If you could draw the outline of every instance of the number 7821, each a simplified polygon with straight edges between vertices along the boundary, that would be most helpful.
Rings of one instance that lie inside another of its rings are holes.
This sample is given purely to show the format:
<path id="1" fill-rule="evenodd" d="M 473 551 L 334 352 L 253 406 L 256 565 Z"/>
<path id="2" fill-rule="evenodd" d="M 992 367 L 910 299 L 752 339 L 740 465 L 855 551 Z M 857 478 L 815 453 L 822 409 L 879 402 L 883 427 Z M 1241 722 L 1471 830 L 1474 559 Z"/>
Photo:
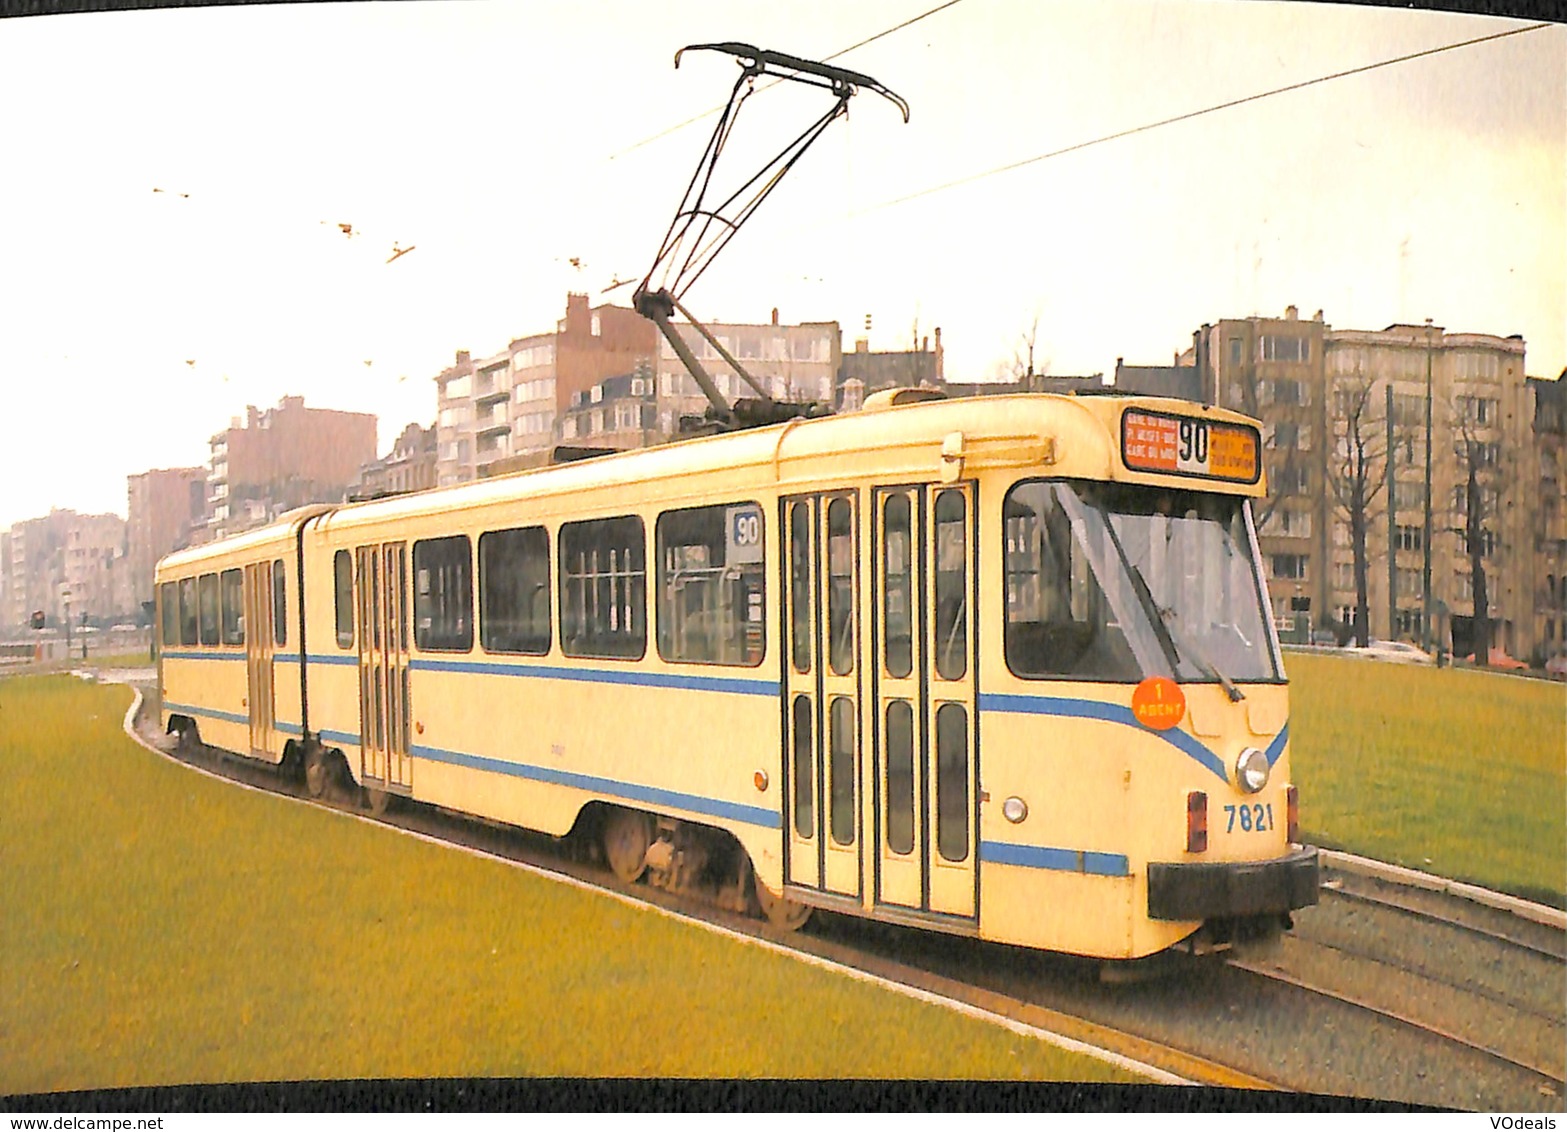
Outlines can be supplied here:
<path id="1" fill-rule="evenodd" d="M 1271 803 L 1265 804 L 1261 803 L 1244 804 L 1230 804 L 1223 807 L 1228 817 L 1225 833 L 1233 833 L 1238 825 L 1243 832 L 1264 832 L 1274 829 L 1274 821 Z"/>

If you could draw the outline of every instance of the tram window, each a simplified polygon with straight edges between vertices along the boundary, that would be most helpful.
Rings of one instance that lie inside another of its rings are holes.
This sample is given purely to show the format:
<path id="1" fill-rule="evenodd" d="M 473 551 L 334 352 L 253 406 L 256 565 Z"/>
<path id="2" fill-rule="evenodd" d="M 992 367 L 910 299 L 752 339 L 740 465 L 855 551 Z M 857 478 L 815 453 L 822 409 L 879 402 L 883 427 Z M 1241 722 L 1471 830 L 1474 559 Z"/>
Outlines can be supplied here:
<path id="1" fill-rule="evenodd" d="M 965 860 L 969 851 L 968 734 L 967 712 L 963 704 L 945 703 L 936 712 L 937 778 L 937 836 L 938 850 L 944 859 L 955 862 Z"/>
<path id="2" fill-rule="evenodd" d="M 798 673 L 810 672 L 812 663 L 811 620 L 812 601 L 811 546 L 811 517 L 810 504 L 796 501 L 789 508 L 790 537 L 790 630 L 792 663 Z"/>
<path id="3" fill-rule="evenodd" d="M 479 539 L 480 621 L 481 644 L 487 651 L 542 655 L 548 654 L 551 644 L 549 557 L 549 536 L 544 527 L 485 532 Z"/>
<path id="4" fill-rule="evenodd" d="M 935 634 L 936 672 L 942 679 L 952 680 L 961 679 L 967 673 L 967 609 L 966 504 L 962 491 L 944 490 L 937 496 L 934 513 L 936 561 L 935 584 Z"/>
<path id="5" fill-rule="evenodd" d="M 352 648 L 354 644 L 354 617 L 352 560 L 348 551 L 341 549 L 335 553 L 334 565 L 335 628 L 337 645 L 342 648 Z"/>
<path id="6" fill-rule="evenodd" d="M 884 659 L 887 675 L 896 678 L 907 678 L 912 671 L 913 645 L 912 617 L 914 605 L 911 518 L 911 504 L 908 494 L 898 493 L 886 498 L 883 513 L 883 589 Z"/>
<path id="7" fill-rule="evenodd" d="M 796 695 L 792 707 L 792 765 L 794 825 L 799 837 L 810 838 L 814 835 L 813 788 L 813 715 L 811 698 L 805 695 Z"/>
<path id="8" fill-rule="evenodd" d="M 439 651 L 469 651 L 472 646 L 472 612 L 471 543 L 466 535 L 417 541 L 413 547 L 415 642 L 419 649 Z"/>
<path id="9" fill-rule="evenodd" d="M 180 622 L 179 613 L 178 583 L 168 582 L 161 585 L 159 591 L 161 608 L 160 631 L 160 644 L 166 648 L 179 643 Z"/>
<path id="10" fill-rule="evenodd" d="M 897 700 L 887 705 L 885 734 L 887 754 L 887 817 L 886 826 L 887 846 L 895 854 L 908 854 L 914 850 L 914 795 L 913 710 L 909 701 Z"/>
<path id="11" fill-rule="evenodd" d="M 273 563 L 272 576 L 272 587 L 274 643 L 282 647 L 287 644 L 286 593 L 286 577 L 283 560 L 277 560 Z"/>
<path id="12" fill-rule="evenodd" d="M 853 671 L 854 661 L 853 591 L 854 581 L 854 545 L 851 503 L 847 497 L 837 497 L 828 504 L 827 563 L 829 574 L 827 596 L 829 641 L 827 650 L 830 668 L 835 675 L 847 675 Z"/>
<path id="13" fill-rule="evenodd" d="M 657 519 L 656 536 L 659 565 L 658 590 L 658 650 L 665 661 L 752 666 L 761 664 L 765 647 L 764 614 L 765 599 L 762 509 L 753 502 L 666 512 Z"/>
<path id="14" fill-rule="evenodd" d="M 1090 563 L 1085 532 L 1076 530 L 1052 482 L 1028 480 L 1013 487 L 1004 500 L 1005 653 L 1009 669 L 1018 676 L 1037 678 L 1060 677 L 1136 681 L 1142 672 Z"/>
<path id="15" fill-rule="evenodd" d="M 646 652 L 645 533 L 642 521 L 637 515 L 563 524 L 559 533 L 559 595 L 561 648 L 567 656 L 630 659 L 640 659 Z"/>
<path id="16" fill-rule="evenodd" d="M 852 845 L 855 840 L 854 804 L 855 792 L 855 718 L 853 701 L 847 695 L 832 699 L 830 714 L 831 789 L 830 800 L 830 822 L 833 841 L 840 845 Z"/>
<path id="17" fill-rule="evenodd" d="M 245 641 L 243 590 L 243 573 L 238 569 L 222 571 L 220 579 L 221 631 L 221 643 L 227 645 L 243 645 Z"/>
<path id="18" fill-rule="evenodd" d="M 179 619 L 180 623 L 179 644 L 186 646 L 192 646 L 198 643 L 198 624 L 196 582 L 195 578 L 187 578 L 179 581 Z"/>
<path id="19" fill-rule="evenodd" d="M 200 644 L 206 646 L 216 646 L 219 642 L 219 625 L 220 603 L 219 580 L 217 574 L 204 574 L 199 577 L 197 586 Z"/>

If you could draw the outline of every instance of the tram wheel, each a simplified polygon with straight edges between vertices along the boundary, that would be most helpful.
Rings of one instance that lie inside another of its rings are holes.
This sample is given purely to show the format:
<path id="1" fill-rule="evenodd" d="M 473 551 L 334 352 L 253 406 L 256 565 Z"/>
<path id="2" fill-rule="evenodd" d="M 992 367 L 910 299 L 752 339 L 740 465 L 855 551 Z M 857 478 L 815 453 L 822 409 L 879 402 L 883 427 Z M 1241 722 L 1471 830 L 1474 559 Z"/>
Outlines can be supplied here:
<path id="1" fill-rule="evenodd" d="M 377 817 L 384 816 L 390 806 L 392 795 L 388 791 L 367 785 L 364 789 L 366 807 L 371 815 Z"/>
<path id="2" fill-rule="evenodd" d="M 763 914 L 770 924 L 783 931 L 790 932 L 800 929 L 809 920 L 812 913 L 811 906 L 799 903 L 772 892 L 759 879 L 755 877 L 754 888 L 757 900 Z"/>
<path id="3" fill-rule="evenodd" d="M 200 746 L 200 742 L 196 725 L 193 721 L 183 720 L 175 730 L 176 739 L 175 748 L 180 756 L 187 758 L 194 756 Z"/>
<path id="4" fill-rule="evenodd" d="M 645 869 L 645 859 L 652 840 L 652 826 L 648 816 L 639 812 L 615 807 L 604 819 L 602 838 L 607 862 L 617 878 L 626 883 L 633 883 L 641 877 Z"/>
<path id="5" fill-rule="evenodd" d="M 306 749 L 304 756 L 304 782 L 307 794 L 313 798 L 319 799 L 325 796 L 331 784 L 333 775 L 329 755 L 326 749 L 316 743 L 310 743 Z"/>

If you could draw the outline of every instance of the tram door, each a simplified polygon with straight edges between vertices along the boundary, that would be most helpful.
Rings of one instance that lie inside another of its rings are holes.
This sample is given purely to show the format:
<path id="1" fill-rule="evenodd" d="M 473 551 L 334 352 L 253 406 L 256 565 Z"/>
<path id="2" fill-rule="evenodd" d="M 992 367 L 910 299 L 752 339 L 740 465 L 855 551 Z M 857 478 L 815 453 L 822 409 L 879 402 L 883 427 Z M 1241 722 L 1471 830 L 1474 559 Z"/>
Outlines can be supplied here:
<path id="1" fill-rule="evenodd" d="M 406 542 L 362 546 L 357 549 L 358 600 L 356 606 L 358 626 L 361 722 L 361 778 L 369 786 L 404 791 L 411 787 L 411 761 L 409 757 L 408 599 Z"/>
<path id="2" fill-rule="evenodd" d="M 273 592 L 275 568 L 273 563 L 263 562 L 246 566 L 243 581 L 244 622 L 247 672 L 247 708 L 249 719 L 251 755 L 270 759 L 275 746 L 274 651 L 274 625 Z"/>
<path id="3" fill-rule="evenodd" d="M 861 872 L 860 706 L 858 502 L 855 491 L 790 498 L 783 502 L 784 627 L 784 811 L 787 882 L 845 896 L 859 896 Z"/>
<path id="4" fill-rule="evenodd" d="M 870 665 L 875 673 L 874 750 L 876 903 L 968 918 L 977 916 L 976 693 L 974 630 L 974 496 L 971 484 L 884 488 L 873 491 L 873 592 L 875 596 Z"/>

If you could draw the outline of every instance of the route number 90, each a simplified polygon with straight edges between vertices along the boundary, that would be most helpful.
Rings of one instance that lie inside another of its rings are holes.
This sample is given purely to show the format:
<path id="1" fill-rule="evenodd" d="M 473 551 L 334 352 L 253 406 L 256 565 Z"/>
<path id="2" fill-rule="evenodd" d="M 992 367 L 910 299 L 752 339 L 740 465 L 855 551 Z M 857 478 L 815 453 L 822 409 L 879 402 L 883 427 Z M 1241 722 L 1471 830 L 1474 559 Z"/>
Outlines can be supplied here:
<path id="1" fill-rule="evenodd" d="M 1208 455 L 1208 426 L 1205 421 L 1183 418 L 1179 421 L 1178 432 L 1178 459 L 1183 462 L 1195 462 L 1206 466 Z"/>
<path id="2" fill-rule="evenodd" d="M 758 506 L 753 504 L 726 508 L 726 560 L 728 564 L 759 563 L 763 560 L 764 532 L 762 512 Z"/>

